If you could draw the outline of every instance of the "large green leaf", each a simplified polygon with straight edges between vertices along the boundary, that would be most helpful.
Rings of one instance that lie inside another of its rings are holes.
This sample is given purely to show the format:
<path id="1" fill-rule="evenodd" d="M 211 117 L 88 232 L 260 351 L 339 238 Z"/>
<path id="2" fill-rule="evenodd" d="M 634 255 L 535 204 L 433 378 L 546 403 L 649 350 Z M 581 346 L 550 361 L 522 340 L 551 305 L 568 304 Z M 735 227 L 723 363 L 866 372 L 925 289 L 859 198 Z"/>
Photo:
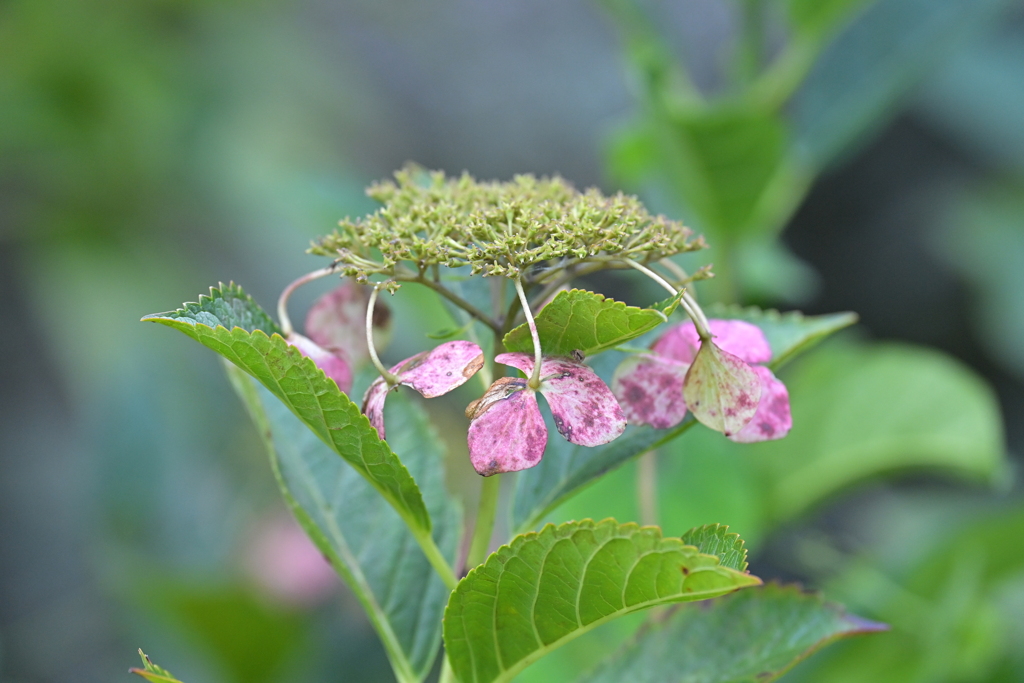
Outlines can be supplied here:
<path id="1" fill-rule="evenodd" d="M 908 680 L 961 681 L 1017 681 L 1024 670 L 1024 631 L 1021 623 L 1024 592 L 1024 547 L 1016 540 L 1024 537 L 1024 506 L 1019 497 L 993 505 L 972 495 L 918 492 L 891 498 L 868 516 L 877 519 L 870 532 L 877 539 L 867 553 L 836 565 L 838 576 L 829 568 L 828 593 L 858 605 L 856 609 L 891 623 L 892 631 L 881 637 L 850 642 L 828 651 L 793 673 L 798 681 L 901 683 Z M 836 550 L 813 548 L 816 558 L 836 554 Z M 918 518 L 908 525 L 906 517 Z"/>
<path id="2" fill-rule="evenodd" d="M 797 355 L 807 350 L 830 335 L 857 322 L 858 317 L 855 313 L 847 312 L 813 316 L 806 316 L 797 311 L 781 313 L 776 310 L 765 310 L 755 307 L 726 306 L 719 304 L 714 304 L 705 308 L 708 318 L 735 319 L 743 320 L 758 326 L 765 335 L 772 350 L 772 359 L 768 366 L 775 370 Z"/>
<path id="3" fill-rule="evenodd" d="M 733 235 L 762 233 L 777 230 L 803 193 L 807 180 L 789 158 L 789 133 L 781 117 L 769 112 L 733 106 L 717 108 L 688 110 L 667 117 L 662 121 L 661 145 L 664 155 L 663 165 L 681 199 L 699 229 L 722 239 Z"/>
<path id="4" fill-rule="evenodd" d="M 1002 426 L 996 397 L 982 379 L 948 356 L 926 348 L 894 344 L 862 345 L 834 345 L 821 348 L 781 375 L 789 390 L 794 427 L 786 439 L 752 444 L 736 444 L 706 429 L 693 430 L 681 439 L 661 447 L 658 454 L 672 466 L 664 467 L 659 478 L 659 499 L 666 502 L 662 514 L 678 506 L 679 490 L 715 490 L 718 467 L 691 468 L 685 465 L 698 452 L 700 461 L 721 462 L 723 467 L 751 467 L 750 496 L 762 508 L 758 517 L 769 526 L 794 517 L 851 485 L 870 478 L 910 470 L 936 471 L 977 480 L 991 480 L 1002 473 L 1005 466 Z M 685 499 L 682 503 L 691 524 L 697 511 L 687 508 Z M 675 522 L 662 516 L 663 525 L 676 528 Z M 705 506 L 715 507 L 714 501 L 704 501 Z"/>
<path id="5" fill-rule="evenodd" d="M 235 284 L 212 289 L 209 295 L 176 311 L 146 316 L 142 320 L 160 323 L 179 330 L 213 350 L 258 380 L 289 408 L 302 422 L 360 473 L 395 509 L 411 528 L 419 532 L 421 543 L 430 530 L 430 518 L 417 485 L 403 464 L 376 432 L 359 409 L 317 366 L 281 337 L 277 328 L 257 304 Z"/>
<path id="6" fill-rule="evenodd" d="M 845 614 L 841 608 L 824 602 L 819 595 L 807 594 L 795 587 L 768 585 L 718 599 L 701 606 L 680 606 L 669 619 L 644 629 L 636 640 L 581 680 L 587 683 L 765 683 L 776 679 L 799 661 L 823 646 L 841 637 L 884 630 L 885 626 Z"/>
<path id="7" fill-rule="evenodd" d="M 977 479 L 990 479 L 1003 471 L 1005 452 L 1000 414 L 996 398 L 982 379 L 950 357 L 926 348 L 889 344 L 858 348 L 829 348 L 807 359 L 790 385 L 794 428 L 784 440 L 751 445 L 749 454 L 771 483 L 768 504 L 776 520 L 791 517 L 835 491 L 870 476 L 910 468 L 938 469 Z"/>
<path id="8" fill-rule="evenodd" d="M 453 592 L 444 619 L 445 643 L 450 661 L 461 683 L 486 683 L 510 680 L 521 670 L 551 650 L 616 617 L 656 605 L 705 599 L 761 583 L 756 577 L 722 566 L 718 557 L 705 554 L 675 538 L 662 538 L 659 528 L 617 523 L 611 519 L 598 523 L 588 520 L 546 527 L 540 532 L 518 536 L 469 573 Z"/>
<path id="9" fill-rule="evenodd" d="M 637 338 L 666 321 L 679 303 L 680 295 L 649 308 L 640 308 L 626 305 L 590 291 L 574 289 L 560 292 L 536 315 L 536 325 L 544 355 L 570 356 L 576 350 L 590 356 Z M 534 353 L 532 337 L 528 327 L 525 323 L 510 331 L 504 338 L 505 349 L 512 352 Z"/>
<path id="10" fill-rule="evenodd" d="M 450 592 L 417 547 L 417 541 L 398 515 L 356 471 L 341 460 L 265 388 L 255 383 L 237 367 L 227 366 L 233 382 L 265 440 L 277 480 L 293 512 L 360 601 L 383 642 L 398 681 L 421 682 L 429 672 L 440 643 L 442 614 Z M 424 412 L 402 395 L 394 395 L 386 405 L 389 446 L 405 454 L 405 462 L 421 486 L 433 523 L 434 540 L 449 561 L 454 562 L 461 522 L 459 508 L 444 489 L 444 451 Z"/>

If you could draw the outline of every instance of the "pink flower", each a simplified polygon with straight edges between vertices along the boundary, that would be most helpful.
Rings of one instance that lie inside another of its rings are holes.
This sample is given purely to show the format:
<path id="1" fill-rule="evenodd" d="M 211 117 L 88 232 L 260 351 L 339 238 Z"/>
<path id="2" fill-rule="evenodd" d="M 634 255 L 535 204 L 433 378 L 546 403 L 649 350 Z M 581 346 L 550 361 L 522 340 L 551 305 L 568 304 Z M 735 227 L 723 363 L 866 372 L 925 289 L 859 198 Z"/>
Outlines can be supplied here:
<path id="1" fill-rule="evenodd" d="M 346 279 L 344 283 L 322 295 L 315 301 L 306 314 L 304 329 L 308 337 L 322 347 L 336 353 L 343 352 L 350 365 L 359 366 L 369 359 L 365 325 L 365 319 L 371 288 Z M 373 323 L 377 350 L 386 347 L 390 329 L 390 312 L 383 302 L 377 302 L 373 314 Z"/>
<path id="2" fill-rule="evenodd" d="M 351 390 L 353 379 L 352 368 L 344 352 L 340 350 L 336 352 L 325 349 L 310 339 L 293 331 L 286 339 L 288 343 L 296 348 L 305 356 L 311 358 L 318 367 L 323 370 L 327 377 L 335 381 L 340 391 L 347 394 Z"/>
<path id="3" fill-rule="evenodd" d="M 484 476 L 522 470 L 536 465 L 543 455 L 547 442 L 548 432 L 539 408 L 536 392 L 542 393 L 550 406 L 556 427 L 561 435 L 572 443 L 587 446 L 596 446 L 610 442 L 622 434 L 626 425 L 626 419 L 612 392 L 589 367 L 568 358 L 544 357 L 541 364 L 539 390 L 530 389 L 528 379 L 508 377 L 497 379 L 482 397 L 469 405 L 465 411 L 471 422 L 468 433 L 468 442 L 471 462 L 478 473 Z M 505 353 L 495 357 L 497 362 L 514 367 L 530 376 L 534 367 L 534 357 L 523 353 Z"/>
<path id="4" fill-rule="evenodd" d="M 397 383 L 389 386 L 386 377 L 380 377 L 370 385 L 363 397 L 362 411 L 376 429 L 381 439 L 385 438 L 383 410 L 387 394 L 399 385 L 409 386 L 427 398 L 433 398 L 449 392 L 463 384 L 484 365 L 484 354 L 476 343 L 460 340 L 443 343 L 429 351 L 424 351 L 397 364 L 390 369 L 390 373 L 397 379 Z"/>
<path id="5" fill-rule="evenodd" d="M 349 280 L 318 298 L 307 312 L 304 329 L 308 337 L 292 332 L 287 335 L 287 342 L 296 347 L 304 355 L 312 359 L 325 374 L 336 382 L 340 391 L 347 394 L 351 391 L 355 367 L 365 362 L 369 357 L 364 322 L 369 296 L 367 288 Z M 374 312 L 374 327 L 386 333 L 390 316 L 386 307 L 380 305 Z"/>
<path id="6" fill-rule="evenodd" d="M 738 442 L 752 442 L 783 438 L 792 427 L 788 391 L 768 368 L 758 364 L 769 361 L 773 353 L 759 327 L 741 320 L 712 320 L 708 322 L 715 342 L 703 346 L 692 321 L 672 328 L 653 344 L 650 353 L 638 354 L 625 360 L 616 371 L 611 387 L 630 423 L 645 424 L 661 429 L 680 424 L 689 407 L 697 419 Z"/>

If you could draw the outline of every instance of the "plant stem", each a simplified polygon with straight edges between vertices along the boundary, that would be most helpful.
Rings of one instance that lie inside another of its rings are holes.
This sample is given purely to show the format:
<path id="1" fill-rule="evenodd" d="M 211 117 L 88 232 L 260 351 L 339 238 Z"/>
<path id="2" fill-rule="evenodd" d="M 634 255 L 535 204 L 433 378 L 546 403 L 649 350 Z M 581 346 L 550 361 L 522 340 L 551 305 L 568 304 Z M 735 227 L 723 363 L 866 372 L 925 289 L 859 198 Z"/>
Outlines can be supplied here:
<path id="1" fill-rule="evenodd" d="M 336 263 L 332 265 L 306 274 L 295 280 L 286 286 L 279 297 L 277 309 L 278 317 L 281 329 L 286 337 L 294 331 L 289 317 L 287 313 L 287 303 L 292 293 L 299 287 L 314 280 L 333 274 L 335 271 Z"/>
<path id="2" fill-rule="evenodd" d="M 517 277 L 514 282 L 527 323 L 531 333 L 534 349 L 534 366 L 530 377 L 528 381 L 528 386 L 535 391 L 540 388 L 540 379 L 542 360 L 542 351 L 535 320 L 521 282 L 521 278 Z"/>
<path id="3" fill-rule="evenodd" d="M 658 525 L 657 484 L 657 453 L 654 449 L 639 457 L 637 471 L 637 500 L 641 523 L 645 525 Z"/>
<path id="4" fill-rule="evenodd" d="M 394 279 L 399 281 L 414 282 L 426 286 L 441 295 L 473 317 L 489 327 L 494 333 L 500 333 L 501 327 L 498 322 L 442 285 L 424 277 L 420 274 L 399 271 L 395 273 Z"/>
<path id="5" fill-rule="evenodd" d="M 689 293 L 684 290 L 681 299 L 681 305 L 693 322 L 701 339 L 706 340 L 711 338 L 708 321 L 701 308 Z M 662 286 L 674 296 L 680 294 L 678 290 L 662 277 L 650 269 L 629 258 L 622 258 L 623 262 L 643 273 Z"/>
<path id="6" fill-rule="evenodd" d="M 377 354 L 373 338 L 373 315 L 376 301 L 379 294 L 380 282 L 372 290 L 367 307 L 365 327 L 367 346 L 371 361 L 375 367 L 387 383 L 390 388 L 400 383 L 398 378 L 384 367 Z"/>
<path id="7" fill-rule="evenodd" d="M 443 554 L 437 546 L 430 532 L 429 531 L 413 530 L 414 535 L 424 553 L 431 565 L 441 578 L 445 584 L 450 590 L 454 590 L 458 581 L 451 566 L 445 558 Z"/>
<path id="8" fill-rule="evenodd" d="M 438 683 L 457 683 L 449 658 L 447 657 L 447 653 L 444 653 L 444 659 L 441 672 Z"/>
<path id="9" fill-rule="evenodd" d="M 500 491 L 500 475 L 494 475 L 483 478 L 478 509 L 473 536 L 466 562 L 468 570 L 482 563 L 487 557 L 494 526 Z"/>

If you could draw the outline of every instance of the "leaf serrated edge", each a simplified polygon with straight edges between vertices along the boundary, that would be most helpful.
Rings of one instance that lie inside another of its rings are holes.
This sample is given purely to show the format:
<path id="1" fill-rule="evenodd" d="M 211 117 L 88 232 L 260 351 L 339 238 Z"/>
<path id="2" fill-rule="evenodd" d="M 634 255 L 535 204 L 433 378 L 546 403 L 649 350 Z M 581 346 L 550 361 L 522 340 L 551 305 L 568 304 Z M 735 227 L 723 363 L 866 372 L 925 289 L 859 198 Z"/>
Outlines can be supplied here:
<path id="1" fill-rule="evenodd" d="M 230 280 L 226 285 L 222 282 L 209 288 L 209 294 L 199 294 L 197 302 L 185 302 L 176 310 L 151 314 L 141 317 L 140 322 L 156 322 L 161 318 L 169 318 L 181 321 L 188 321 L 187 315 L 195 313 L 193 307 L 200 309 L 208 302 L 213 302 L 219 299 L 227 301 L 225 294 L 229 294 L 249 305 L 269 324 L 271 333 L 282 334 L 282 330 L 269 314 L 239 285 Z M 196 324 L 203 324 L 196 321 L 192 321 Z"/>
<path id="2" fill-rule="evenodd" d="M 668 316 L 672 314 L 682 299 L 683 291 L 674 296 L 646 308 L 630 305 L 593 291 L 576 288 L 557 293 L 555 298 L 537 313 L 538 322 L 546 308 L 562 295 L 568 298 L 574 295 L 584 295 L 595 298 L 598 303 L 609 303 L 630 315 L 645 312 L 655 313 L 661 318 L 661 322 L 668 322 Z M 519 352 L 529 353 L 533 352 L 532 336 L 529 335 L 527 323 L 523 323 L 515 327 L 504 335 L 502 342 L 509 351 L 520 349 Z M 642 335 L 654 328 L 656 324 L 650 328 L 631 337 L 603 344 L 595 350 L 580 349 L 588 355 L 595 355 Z M 514 334 L 522 337 L 529 342 L 529 347 L 509 345 L 516 340 L 511 339 Z"/>
<path id="3" fill-rule="evenodd" d="M 476 574 L 488 568 L 498 571 L 511 559 L 516 557 L 515 551 L 523 545 L 536 540 L 545 535 L 557 536 L 560 531 L 572 527 L 572 533 L 579 530 L 594 530 L 602 526 L 613 526 L 620 538 L 627 533 L 631 536 L 638 532 L 645 531 L 654 535 L 658 543 L 677 541 L 678 546 L 664 549 L 681 551 L 688 548 L 695 550 L 694 556 L 715 559 L 714 569 L 721 569 L 731 574 L 746 577 L 751 583 L 736 586 L 727 592 L 731 593 L 748 587 L 762 585 L 761 579 L 744 571 L 739 571 L 722 565 L 718 556 L 703 553 L 695 546 L 682 543 L 680 538 L 664 536 L 661 527 L 646 525 L 642 526 L 634 522 L 620 523 L 613 518 L 606 518 L 599 522 L 586 518 L 557 525 L 548 523 L 542 529 L 521 534 L 491 553 L 485 562 L 471 569 L 459 583 L 470 582 Z M 577 629 L 570 635 L 537 649 L 516 662 L 510 668 L 503 668 L 497 678 L 492 679 L 487 683 L 507 683 L 527 667 L 554 649 L 616 618 L 661 604 L 669 604 L 673 601 L 666 601 L 634 606 L 605 616 Z M 455 588 L 445 609 L 444 624 L 448 624 L 449 612 L 458 594 L 458 587 Z M 499 666 L 503 667 L 499 653 L 498 660 Z"/>
<path id="4" fill-rule="evenodd" d="M 740 566 L 737 570 L 746 572 L 749 566 L 747 560 L 748 552 L 745 546 L 745 542 L 738 533 L 728 531 L 730 526 L 718 523 L 713 523 L 692 528 L 680 536 L 680 539 L 684 539 L 691 534 L 701 534 L 709 532 L 721 539 L 724 543 L 729 544 L 740 554 Z M 704 554 L 709 554 L 720 555 L 702 550 L 699 546 L 695 546 Z"/>
<path id="5" fill-rule="evenodd" d="M 275 377 L 276 388 L 267 386 L 280 400 L 330 448 L 358 471 L 392 506 L 407 525 L 424 553 L 447 586 L 454 589 L 458 582 L 450 565 L 436 544 L 431 533 L 431 520 L 418 486 L 406 467 L 385 441 L 381 440 L 367 418 L 357 407 L 355 421 L 362 420 L 361 428 L 384 447 L 394 460 L 395 469 L 411 482 L 415 493 L 416 509 L 404 507 L 406 502 L 400 491 L 393 495 L 361 469 L 353 464 L 328 437 L 330 428 L 323 416 L 324 410 L 318 394 L 313 392 L 319 406 L 324 434 L 314 428 L 296 412 Z M 332 386 L 342 400 L 356 406 L 315 363 L 292 346 L 276 331 L 271 335 L 258 328 L 250 332 L 238 326 L 229 329 L 220 323 L 214 328 L 199 322 L 170 316 L 188 309 L 180 309 L 170 314 L 153 314 L 143 317 L 141 321 L 159 323 L 182 332 L 226 358 L 224 353 L 204 343 L 202 330 L 206 330 L 206 334 L 229 348 L 239 335 L 267 344 L 263 351 L 245 339 L 239 339 L 259 354 L 269 369 L 269 355 L 276 345 L 297 367 L 304 368 L 307 381 L 312 382 L 309 370 L 313 369 L 312 378 L 319 380 L 329 393 Z M 265 312 L 251 297 L 245 295 L 246 301 L 254 306 L 269 319 Z M 223 289 L 210 287 L 211 297 L 223 293 Z M 262 384 L 261 379 L 246 368 L 240 368 Z M 242 288 L 232 283 L 227 286 L 241 292 Z M 226 340 L 217 335 L 221 329 L 228 336 Z M 395 495 L 401 496 L 403 505 L 399 505 Z"/>
<path id="6" fill-rule="evenodd" d="M 789 671 L 798 664 L 828 645 L 842 639 L 859 635 L 888 631 L 890 626 L 881 622 L 876 622 L 851 614 L 841 605 L 827 601 L 820 591 L 808 590 L 798 583 L 786 584 L 773 580 L 759 586 L 754 586 L 747 589 L 778 595 L 792 594 L 796 596 L 814 599 L 824 607 L 838 614 L 841 620 L 854 625 L 854 628 L 835 633 L 819 640 L 791 661 L 782 669 L 771 673 L 768 677 L 758 678 L 758 683 L 770 683 Z M 683 604 L 673 605 L 667 613 L 659 615 L 657 619 L 648 619 L 640 628 L 607 659 L 611 660 L 632 648 L 648 633 L 656 629 L 667 627 L 669 620 L 680 610 L 692 608 L 697 605 Z M 716 602 L 734 597 L 730 594 L 709 600 L 701 604 L 702 608 L 713 609 Z M 600 662 L 579 680 L 588 681 L 605 662 Z"/>

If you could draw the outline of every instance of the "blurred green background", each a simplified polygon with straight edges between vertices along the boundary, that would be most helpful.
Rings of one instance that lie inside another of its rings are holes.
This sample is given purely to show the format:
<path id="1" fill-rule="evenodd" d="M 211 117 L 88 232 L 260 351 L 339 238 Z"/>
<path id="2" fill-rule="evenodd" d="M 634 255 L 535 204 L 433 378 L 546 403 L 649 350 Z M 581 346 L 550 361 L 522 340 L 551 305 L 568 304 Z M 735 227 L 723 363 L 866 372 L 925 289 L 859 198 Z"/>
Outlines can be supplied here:
<path id="1" fill-rule="evenodd" d="M 798 426 L 787 440 L 743 450 L 696 432 L 656 455 L 661 478 L 656 515 L 669 533 L 707 522 L 726 522 L 748 539 L 754 573 L 816 588 L 860 615 L 892 623 L 892 632 L 831 647 L 786 675 L 786 681 L 1024 681 L 1024 504 L 1018 477 L 1024 434 L 1024 3 L 1007 0 L 868 0 L 482 1 L 1 0 L 0 22 L 0 682 L 125 681 L 139 645 L 185 681 L 387 681 L 391 677 L 384 654 L 353 599 L 340 587 L 298 597 L 276 590 L 259 571 L 260 542 L 287 521 L 264 455 L 213 354 L 138 318 L 194 299 L 210 284 L 234 279 L 269 308 L 286 282 L 320 264 L 303 249 L 343 217 L 373 210 L 361 189 L 407 161 L 484 178 L 560 173 L 579 187 L 625 188 L 707 235 L 719 277 L 700 291 L 703 299 L 823 312 L 857 310 L 862 325 L 785 369 Z M 632 464 L 556 511 L 555 518 L 610 514 L 639 520 Z M 525 673 L 523 680 L 569 680 L 636 625 L 630 622 L 599 631 Z M 393 358 L 420 349 L 440 326 L 409 287 L 392 301 L 400 323 L 413 329 L 388 351 Z M 478 483 L 462 453 L 457 402 L 430 405 L 454 448 L 449 479 L 472 511 Z M 591 284 L 629 300 L 649 295 L 642 284 L 627 277 Z M 293 298 L 293 316 L 316 296 L 311 288 Z"/>

